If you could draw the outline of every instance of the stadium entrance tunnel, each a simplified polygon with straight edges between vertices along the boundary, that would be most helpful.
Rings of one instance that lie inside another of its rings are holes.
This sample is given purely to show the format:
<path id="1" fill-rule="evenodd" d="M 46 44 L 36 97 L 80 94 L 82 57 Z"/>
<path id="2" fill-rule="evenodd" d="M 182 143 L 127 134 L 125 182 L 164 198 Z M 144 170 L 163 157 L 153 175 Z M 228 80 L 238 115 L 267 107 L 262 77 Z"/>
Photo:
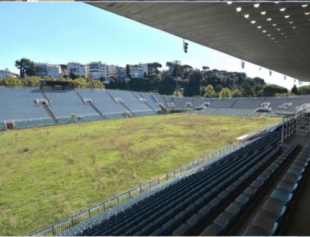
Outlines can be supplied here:
<path id="1" fill-rule="evenodd" d="M 5 126 L 6 130 L 14 130 L 16 128 L 14 122 L 13 121 L 11 122 L 5 122 Z"/>

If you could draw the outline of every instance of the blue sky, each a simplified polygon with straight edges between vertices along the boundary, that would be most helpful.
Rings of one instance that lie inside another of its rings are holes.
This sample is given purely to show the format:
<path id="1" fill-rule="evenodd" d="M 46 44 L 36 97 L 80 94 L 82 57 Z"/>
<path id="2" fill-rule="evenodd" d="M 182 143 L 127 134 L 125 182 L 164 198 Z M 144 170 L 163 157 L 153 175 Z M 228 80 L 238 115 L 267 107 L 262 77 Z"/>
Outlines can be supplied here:
<path id="1" fill-rule="evenodd" d="M 267 69 L 258 70 L 258 66 L 246 62 L 245 69 L 241 69 L 240 60 L 225 54 L 194 43 L 189 41 L 188 53 L 183 53 L 183 39 L 128 19 L 86 4 L 73 2 L 61 3 L 36 2 L 6 3 L 1 2 L 0 7 L 0 69 L 8 68 L 12 71 L 18 72 L 14 65 L 15 60 L 25 57 L 37 62 L 44 62 L 56 64 L 65 64 L 70 61 L 85 63 L 92 61 L 98 61 L 123 66 L 130 64 L 153 62 L 158 62 L 165 66 L 167 61 L 180 60 L 182 64 L 189 64 L 196 68 L 200 68 L 205 65 L 213 69 L 244 72 L 251 77 L 257 76 L 265 79 L 266 83 L 274 83 L 291 89 L 294 80 L 288 76 L 284 82 L 283 75 L 274 72 L 271 78 Z"/>

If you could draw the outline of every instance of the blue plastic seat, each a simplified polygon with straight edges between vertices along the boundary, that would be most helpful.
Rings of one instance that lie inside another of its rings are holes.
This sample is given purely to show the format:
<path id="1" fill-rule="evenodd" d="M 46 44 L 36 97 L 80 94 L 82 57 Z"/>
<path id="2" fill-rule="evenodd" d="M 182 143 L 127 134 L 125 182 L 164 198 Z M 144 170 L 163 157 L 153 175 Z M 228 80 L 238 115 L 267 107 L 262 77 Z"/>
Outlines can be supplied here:
<path id="1" fill-rule="evenodd" d="M 298 183 L 302 178 L 303 177 L 299 175 L 289 174 L 285 174 L 283 178 L 282 179 L 283 181 L 287 181 L 293 183 Z"/>
<path id="2" fill-rule="evenodd" d="M 200 212 L 203 216 L 204 214 L 205 219 L 207 219 L 212 213 L 213 215 L 214 209 L 215 211 L 214 206 L 208 204 L 206 205 L 199 210 L 199 214 Z"/>
<path id="3" fill-rule="evenodd" d="M 183 224 L 173 232 L 173 236 L 186 236 L 190 235 L 193 230 L 193 228 L 190 224 L 186 223 Z"/>
<path id="4" fill-rule="evenodd" d="M 215 224 L 212 224 L 208 226 L 200 235 L 201 236 L 221 236 L 225 234 L 225 230 L 221 227 Z"/>
<path id="5" fill-rule="evenodd" d="M 215 224 L 223 228 L 224 229 L 228 230 L 233 224 L 236 220 L 236 216 L 232 214 L 225 211 L 226 212 L 222 212 L 213 222 Z"/>
<path id="6" fill-rule="evenodd" d="M 168 230 L 162 227 L 159 228 L 149 235 L 152 236 L 163 236 L 167 234 L 168 232 Z"/>
<path id="7" fill-rule="evenodd" d="M 225 211 L 237 216 L 239 216 L 239 215 L 241 212 L 242 208 L 242 204 L 238 202 L 232 202 L 225 210 Z"/>
<path id="8" fill-rule="evenodd" d="M 181 221 L 182 220 L 174 219 L 170 219 L 167 223 L 163 225 L 163 228 L 169 231 L 169 232 L 173 230 Z"/>
<path id="9" fill-rule="evenodd" d="M 252 226 L 252 227 L 246 229 L 246 230 L 243 234 L 243 236 L 269 236 L 269 231 L 266 231 L 261 228 L 260 228 L 256 226 Z"/>
<path id="10" fill-rule="evenodd" d="M 250 196 L 246 194 L 243 193 L 239 195 L 235 200 L 237 202 L 243 205 L 241 207 L 241 212 L 242 212 L 246 209 L 250 202 Z"/>
<path id="11" fill-rule="evenodd" d="M 271 195 L 272 198 L 276 199 L 284 205 L 286 205 L 290 202 L 292 198 L 292 194 L 289 192 L 283 189 L 280 189 L 278 188 L 274 190 Z"/>
<path id="12" fill-rule="evenodd" d="M 294 167 L 290 168 L 287 172 L 288 174 L 292 174 L 298 176 L 303 174 L 305 170 L 304 168 L 300 169 L 301 168 L 295 168 Z"/>
<path id="13" fill-rule="evenodd" d="M 277 186 L 277 188 L 283 189 L 289 192 L 293 193 L 297 188 L 298 187 L 298 183 L 293 183 L 286 181 L 280 181 L 280 182 Z"/>
<path id="14" fill-rule="evenodd" d="M 249 201 L 251 202 L 256 198 L 257 194 L 258 193 L 256 188 L 252 186 L 250 186 L 246 188 L 243 192 L 243 193 L 248 195 L 250 200 Z"/>
<path id="15" fill-rule="evenodd" d="M 204 215 L 198 212 L 199 213 L 194 214 L 192 217 L 187 220 L 187 223 L 194 227 L 194 228 L 198 226 L 205 220 Z"/>
<path id="16" fill-rule="evenodd" d="M 264 185 L 264 182 L 259 180 L 255 180 L 249 185 L 257 189 L 258 194 L 262 189 Z"/>
<path id="17" fill-rule="evenodd" d="M 278 218 L 274 215 L 271 214 L 267 211 L 262 211 L 258 213 L 252 222 L 252 224 L 262 229 L 267 232 L 269 236 L 273 235 L 276 231 L 278 225 L 277 220 Z"/>
<path id="18" fill-rule="evenodd" d="M 284 203 L 278 201 L 277 199 L 276 199 L 271 198 L 267 199 L 265 203 L 262 208 L 262 209 L 271 213 L 278 217 L 278 218 L 284 215 L 286 208 L 286 206 L 282 204 Z"/>

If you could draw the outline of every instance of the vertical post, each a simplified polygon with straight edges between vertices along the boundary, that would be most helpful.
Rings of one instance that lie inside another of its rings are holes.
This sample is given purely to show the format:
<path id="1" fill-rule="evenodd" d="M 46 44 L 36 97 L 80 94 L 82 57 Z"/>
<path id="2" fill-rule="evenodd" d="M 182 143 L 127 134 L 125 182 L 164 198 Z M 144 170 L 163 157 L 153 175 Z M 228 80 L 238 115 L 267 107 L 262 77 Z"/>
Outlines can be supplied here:
<path id="1" fill-rule="evenodd" d="M 52 232 L 54 236 L 55 234 L 54 225 L 53 227 L 52 225 Z"/>
<path id="2" fill-rule="evenodd" d="M 90 219 L 91 216 L 90 209 L 88 209 L 89 217 Z"/>
<path id="3" fill-rule="evenodd" d="M 284 118 L 283 116 L 282 123 L 282 133 L 281 142 L 281 146 L 283 146 L 284 136 Z"/>
<path id="4" fill-rule="evenodd" d="M 177 61 L 176 59 L 175 64 L 176 78 L 176 97 L 178 97 L 178 85 L 177 72 Z"/>

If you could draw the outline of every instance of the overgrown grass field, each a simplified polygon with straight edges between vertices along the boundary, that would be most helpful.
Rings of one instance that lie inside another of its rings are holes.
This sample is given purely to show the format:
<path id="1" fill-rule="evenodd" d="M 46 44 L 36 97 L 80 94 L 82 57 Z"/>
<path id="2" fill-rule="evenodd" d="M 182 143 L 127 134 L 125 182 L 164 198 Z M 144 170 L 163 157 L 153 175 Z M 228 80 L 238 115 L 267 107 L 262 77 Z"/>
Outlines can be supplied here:
<path id="1" fill-rule="evenodd" d="M 171 115 L 154 116 L 76 124 L 0 132 L 0 235 L 25 235 L 52 224 L 142 183 L 151 180 L 222 147 L 235 142 L 237 137 L 252 132 L 256 129 L 266 125 L 276 123 L 278 119 L 271 118 L 220 116 L 189 114 L 175 114 Z"/>

